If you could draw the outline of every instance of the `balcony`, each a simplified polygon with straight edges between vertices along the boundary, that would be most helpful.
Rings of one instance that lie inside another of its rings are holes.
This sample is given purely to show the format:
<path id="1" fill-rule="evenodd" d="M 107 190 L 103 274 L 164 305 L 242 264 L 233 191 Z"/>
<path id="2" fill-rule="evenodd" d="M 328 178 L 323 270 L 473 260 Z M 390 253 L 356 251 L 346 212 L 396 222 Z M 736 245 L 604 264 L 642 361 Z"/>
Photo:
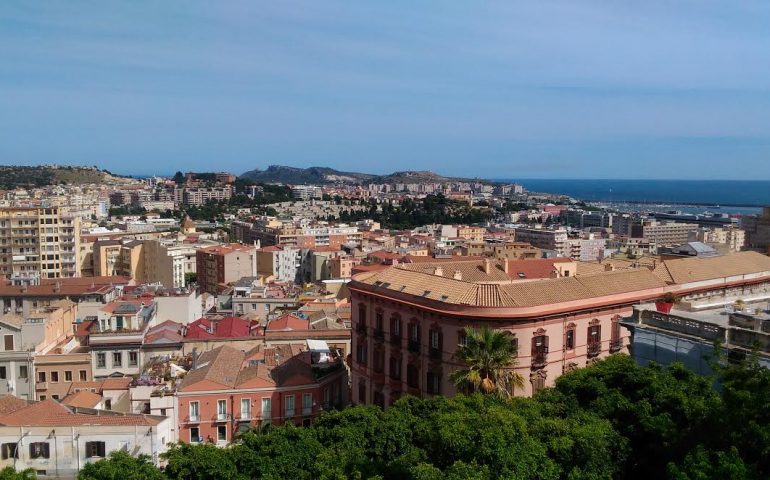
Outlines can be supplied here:
<path id="1" fill-rule="evenodd" d="M 401 347 L 402 345 L 402 337 L 399 335 L 391 335 L 390 341 L 391 345 L 392 345 L 396 347 Z"/>
<path id="2" fill-rule="evenodd" d="M 293 409 L 287 409 L 284 414 L 284 417 L 287 419 L 293 418 L 295 415 L 295 410 Z"/>
<path id="3" fill-rule="evenodd" d="M 366 325 L 364 324 L 356 324 L 355 330 L 357 334 L 362 335 L 360 336 L 365 336 L 367 332 Z"/>
<path id="4" fill-rule="evenodd" d="M 533 353 L 532 358 L 531 364 L 532 368 L 537 368 L 544 367 L 547 363 L 547 351 L 538 351 Z"/>
<path id="5" fill-rule="evenodd" d="M 230 415 L 227 413 L 217 413 L 215 417 L 215 420 L 220 422 L 222 421 L 226 421 L 230 419 Z"/>
<path id="6" fill-rule="evenodd" d="M 239 419 L 239 421 L 243 422 L 247 422 L 251 421 L 251 413 L 249 412 L 241 412 Z"/>
<path id="7" fill-rule="evenodd" d="M 614 353 L 618 352 L 623 349 L 624 345 L 622 339 L 614 339 L 616 340 L 611 340 L 610 345 L 610 353 Z"/>
<path id="8" fill-rule="evenodd" d="M 382 343 L 384 340 L 384 332 L 380 329 L 375 329 L 373 333 L 373 337 L 376 342 Z"/>
<path id="9" fill-rule="evenodd" d="M 272 418 L 272 414 L 271 410 L 265 410 L 260 414 L 259 418 L 262 422 L 267 421 L 269 422 Z"/>
<path id="10" fill-rule="evenodd" d="M 419 354 L 420 352 L 420 345 L 419 341 L 409 340 L 408 344 L 408 348 L 409 352 Z"/>
<path id="11" fill-rule="evenodd" d="M 302 415 L 305 416 L 311 416 L 313 412 L 312 411 L 312 406 L 310 407 L 303 407 L 302 410 Z"/>
<path id="12" fill-rule="evenodd" d="M 587 356 L 590 357 L 594 357 L 598 356 L 601 352 L 601 343 L 599 342 L 592 342 L 588 344 L 587 351 Z"/>
<path id="13" fill-rule="evenodd" d="M 36 391 L 43 391 L 48 389 L 48 382 L 46 381 L 39 381 L 35 383 L 35 387 Z"/>
<path id="14" fill-rule="evenodd" d="M 198 414 L 191 415 L 193 414 L 189 415 L 187 419 L 187 423 L 199 423 L 200 421 L 200 415 Z"/>

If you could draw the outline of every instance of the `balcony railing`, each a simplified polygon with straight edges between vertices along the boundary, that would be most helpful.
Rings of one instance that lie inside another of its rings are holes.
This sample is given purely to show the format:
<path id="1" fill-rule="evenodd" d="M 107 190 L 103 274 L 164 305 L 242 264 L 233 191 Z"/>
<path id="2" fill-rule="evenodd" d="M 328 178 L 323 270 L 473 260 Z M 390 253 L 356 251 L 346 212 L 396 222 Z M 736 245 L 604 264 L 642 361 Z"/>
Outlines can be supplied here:
<path id="1" fill-rule="evenodd" d="M 264 410 L 260 415 L 259 419 L 263 421 L 267 420 L 268 421 L 272 419 L 272 414 L 271 410 Z"/>
<path id="2" fill-rule="evenodd" d="M 216 416 L 216 420 L 219 421 L 225 421 L 229 420 L 230 416 L 228 413 L 217 413 Z"/>
<path id="3" fill-rule="evenodd" d="M 547 363 L 547 351 L 538 351 L 533 354 L 531 363 L 532 367 L 544 367 Z"/>
<path id="4" fill-rule="evenodd" d="M 194 414 L 196 415 L 191 414 L 190 416 L 189 414 L 187 421 L 190 423 L 196 423 L 200 422 L 200 415 L 198 414 Z"/>
<path id="5" fill-rule="evenodd" d="M 409 352 L 416 353 L 420 353 L 420 345 L 419 341 L 409 340 L 408 344 L 408 348 Z"/>
<path id="6" fill-rule="evenodd" d="M 39 381 L 35 383 L 35 389 L 39 391 L 46 390 L 48 389 L 48 382 L 46 381 Z"/>
<path id="7" fill-rule="evenodd" d="M 249 412 L 241 412 L 240 417 L 240 421 L 250 421 L 251 419 L 251 413 Z"/>
<path id="8" fill-rule="evenodd" d="M 614 339 L 616 340 L 611 340 L 610 345 L 610 352 L 613 353 L 620 351 L 623 347 L 623 340 L 621 339 Z"/>
<path id="9" fill-rule="evenodd" d="M 284 414 L 285 418 L 293 418 L 295 415 L 295 411 L 294 409 L 288 410 L 290 409 L 286 409 Z"/>
<path id="10" fill-rule="evenodd" d="M 588 357 L 593 357 L 598 356 L 601 352 L 601 343 L 599 342 L 592 342 L 588 344 L 587 353 Z"/>

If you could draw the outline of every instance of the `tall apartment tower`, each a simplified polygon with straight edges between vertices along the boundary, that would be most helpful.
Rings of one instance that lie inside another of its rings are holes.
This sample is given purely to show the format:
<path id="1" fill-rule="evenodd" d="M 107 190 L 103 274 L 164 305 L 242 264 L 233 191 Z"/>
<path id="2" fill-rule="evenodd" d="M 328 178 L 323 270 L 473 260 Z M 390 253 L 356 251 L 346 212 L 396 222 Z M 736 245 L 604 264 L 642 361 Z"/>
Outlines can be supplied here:
<path id="1" fill-rule="evenodd" d="M 80 218 L 68 215 L 55 206 L 51 208 L 0 208 L 0 277 L 29 277 L 52 278 L 75 277 L 80 275 L 79 249 L 80 229 Z"/>

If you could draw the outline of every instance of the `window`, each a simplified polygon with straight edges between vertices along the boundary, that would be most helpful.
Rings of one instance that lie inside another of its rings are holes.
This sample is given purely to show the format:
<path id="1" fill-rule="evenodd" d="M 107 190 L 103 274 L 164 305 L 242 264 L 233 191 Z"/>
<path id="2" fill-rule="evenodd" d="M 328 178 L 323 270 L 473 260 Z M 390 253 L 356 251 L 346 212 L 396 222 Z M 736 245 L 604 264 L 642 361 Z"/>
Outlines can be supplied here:
<path id="1" fill-rule="evenodd" d="M 589 356 L 594 356 L 598 355 L 601 351 L 601 326 L 599 325 L 588 326 L 588 352 L 587 352 Z"/>
<path id="2" fill-rule="evenodd" d="M 7 378 L 6 367 L 4 366 L 0 366 L 0 379 L 5 379 Z"/>
<path id="3" fill-rule="evenodd" d="M 98 352 L 96 357 L 97 363 L 97 368 L 105 368 L 106 366 L 106 354 L 102 352 Z"/>
<path id="4" fill-rule="evenodd" d="M 458 345 L 467 346 L 467 342 L 468 340 L 467 336 L 467 332 L 463 329 L 458 331 Z"/>
<path id="5" fill-rule="evenodd" d="M 59 400 L 59 395 L 57 394 L 53 394 L 51 398 L 54 400 Z"/>
<path id="6" fill-rule="evenodd" d="M 373 356 L 373 371 L 377 373 L 382 373 L 384 370 L 384 351 L 380 349 L 375 349 Z"/>
<path id="7" fill-rule="evenodd" d="M 19 368 L 19 378 L 23 379 L 27 379 L 28 377 L 28 366 L 26 365 L 20 365 Z"/>
<path id="8" fill-rule="evenodd" d="M 195 401 L 191 401 L 189 405 L 189 413 L 190 421 L 197 421 L 199 418 L 199 402 Z"/>
<path id="9" fill-rule="evenodd" d="M 545 370 L 540 370 L 532 375 L 531 377 L 532 391 L 533 395 L 537 393 L 545 388 Z"/>
<path id="10" fill-rule="evenodd" d="M 429 332 L 429 342 L 431 353 L 436 354 L 440 354 L 442 346 L 441 331 L 436 329 L 431 329 Z"/>
<path id="11" fill-rule="evenodd" d="M 532 338 L 532 365 L 537 366 L 541 366 L 545 364 L 548 351 L 548 337 L 544 335 L 539 335 Z"/>
<path id="12" fill-rule="evenodd" d="M 45 395 L 40 395 L 40 401 L 46 400 L 47 396 Z"/>
<path id="13" fill-rule="evenodd" d="M 415 388 L 419 388 L 419 381 L 418 379 L 419 371 L 418 367 L 412 364 L 407 364 L 407 383 L 409 387 Z"/>
<path id="14" fill-rule="evenodd" d="M 225 425 L 218 425 L 217 428 L 217 442 L 226 442 L 227 440 L 227 426 Z"/>
<path id="15" fill-rule="evenodd" d="M 105 399 L 105 409 L 107 410 L 111 410 L 112 405 L 111 403 L 111 399 L 107 398 L 109 399 Z"/>
<path id="16" fill-rule="evenodd" d="M 79 380 L 82 381 L 87 381 L 87 371 L 85 370 L 80 370 L 79 373 Z"/>
<path id="17" fill-rule="evenodd" d="M 390 378 L 398 381 L 401 377 L 401 357 L 391 356 L 389 362 L 389 370 Z"/>
<path id="18" fill-rule="evenodd" d="M 566 331 L 565 338 L 565 349 L 568 350 L 573 350 L 575 346 L 575 338 L 574 336 L 575 330 L 571 328 Z"/>
<path id="19" fill-rule="evenodd" d="M 59 379 L 58 371 L 52 371 L 51 374 L 51 381 L 57 383 L 58 383 Z"/>
<path id="20" fill-rule="evenodd" d="M 6 351 L 10 351 L 14 350 L 14 336 L 11 334 L 7 334 L 5 335 L 4 336 L 4 343 L 5 349 Z"/>
<path id="21" fill-rule="evenodd" d="M 400 337 L 401 335 L 401 318 L 395 315 L 391 318 L 391 334 L 395 337 Z"/>
<path id="22" fill-rule="evenodd" d="M 359 328 L 365 328 L 366 326 L 366 307 L 364 304 L 360 304 L 362 305 L 359 305 L 359 315 L 358 322 Z"/>
<path id="23" fill-rule="evenodd" d="M 50 458 L 50 448 L 48 442 L 33 442 L 29 444 L 30 457 L 34 459 L 39 458 Z"/>
<path id="24" fill-rule="evenodd" d="M 123 358 L 122 352 L 113 352 L 112 355 L 112 363 L 113 367 L 122 367 L 122 356 Z"/>
<path id="25" fill-rule="evenodd" d="M 67 382 L 71 382 L 72 380 L 72 371 L 65 371 L 65 381 Z"/>
<path id="26" fill-rule="evenodd" d="M 356 354 L 357 362 L 362 365 L 367 365 L 367 347 L 365 341 L 358 340 L 356 347 Z"/>
<path id="27" fill-rule="evenodd" d="M 3 443 L 1 450 L 2 455 L 2 459 L 18 458 L 17 443 Z"/>
<path id="28" fill-rule="evenodd" d="M 227 401 L 225 400 L 217 400 L 217 419 L 220 420 L 225 420 L 227 417 Z"/>
<path id="29" fill-rule="evenodd" d="M 100 457 L 105 457 L 105 442 L 101 441 L 91 441 L 85 443 L 85 452 L 87 458 Z"/>
<path id="30" fill-rule="evenodd" d="M 428 372 L 427 377 L 427 389 L 428 393 L 433 394 L 440 394 L 440 385 L 441 377 L 439 373 L 432 372 Z"/>
<path id="31" fill-rule="evenodd" d="M 312 414 L 312 394 L 310 393 L 304 393 L 302 397 L 302 403 L 303 415 L 308 415 Z"/>
<path id="32" fill-rule="evenodd" d="M 46 377 L 46 372 L 42 371 L 40 372 L 38 372 L 38 382 L 46 382 L 47 378 Z"/>
<path id="33" fill-rule="evenodd" d="M 285 418 L 292 418 L 295 413 L 295 400 L 294 395 L 287 395 L 285 398 Z"/>
<path id="34" fill-rule="evenodd" d="M 191 427 L 190 430 L 190 443 L 198 443 L 202 442 L 202 438 L 200 436 L 200 431 L 199 427 Z"/>
<path id="35" fill-rule="evenodd" d="M 138 352 L 131 351 L 133 352 L 129 352 L 129 366 L 137 366 L 138 364 Z"/>
<path id="36" fill-rule="evenodd" d="M 247 420 L 251 418 L 251 404 L 250 399 L 241 399 L 241 404 L 240 409 L 241 419 L 243 419 Z"/>
<path id="37" fill-rule="evenodd" d="M 359 382 L 358 391 L 358 400 L 360 404 L 365 404 L 366 402 L 366 386 L 365 382 L 361 381 Z"/>
<path id="38" fill-rule="evenodd" d="M 261 415 L 262 419 L 265 419 L 269 420 L 272 416 L 271 398 L 262 398 L 261 403 Z"/>
<path id="39" fill-rule="evenodd" d="M 377 311 L 375 315 L 375 330 L 378 332 L 382 332 L 383 328 L 383 314 L 381 311 Z"/>
<path id="40" fill-rule="evenodd" d="M 419 325 L 416 323 L 411 323 L 410 326 L 410 341 L 415 342 L 419 342 L 420 338 L 420 334 Z"/>
<path id="41" fill-rule="evenodd" d="M 623 343 L 621 337 L 620 323 L 616 317 L 612 322 L 611 327 L 611 338 L 610 349 L 613 353 L 618 351 L 623 348 Z"/>

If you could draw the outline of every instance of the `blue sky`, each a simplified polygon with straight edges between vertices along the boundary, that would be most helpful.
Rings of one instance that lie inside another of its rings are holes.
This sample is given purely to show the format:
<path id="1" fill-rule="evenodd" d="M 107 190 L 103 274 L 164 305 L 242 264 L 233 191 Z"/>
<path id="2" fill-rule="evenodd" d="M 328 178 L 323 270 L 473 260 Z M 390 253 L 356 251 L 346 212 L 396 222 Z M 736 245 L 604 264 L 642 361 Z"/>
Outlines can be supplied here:
<path id="1" fill-rule="evenodd" d="M 507 178 L 693 178 L 770 179 L 770 1 L 500 1 L 242 1 L 7 1 L 0 2 L 0 164 L 95 164 L 117 172 L 143 174 L 193 170 L 229 170 L 236 173 L 273 164 L 320 166 L 377 173 L 408 169 L 430 169 L 444 174 Z"/>

